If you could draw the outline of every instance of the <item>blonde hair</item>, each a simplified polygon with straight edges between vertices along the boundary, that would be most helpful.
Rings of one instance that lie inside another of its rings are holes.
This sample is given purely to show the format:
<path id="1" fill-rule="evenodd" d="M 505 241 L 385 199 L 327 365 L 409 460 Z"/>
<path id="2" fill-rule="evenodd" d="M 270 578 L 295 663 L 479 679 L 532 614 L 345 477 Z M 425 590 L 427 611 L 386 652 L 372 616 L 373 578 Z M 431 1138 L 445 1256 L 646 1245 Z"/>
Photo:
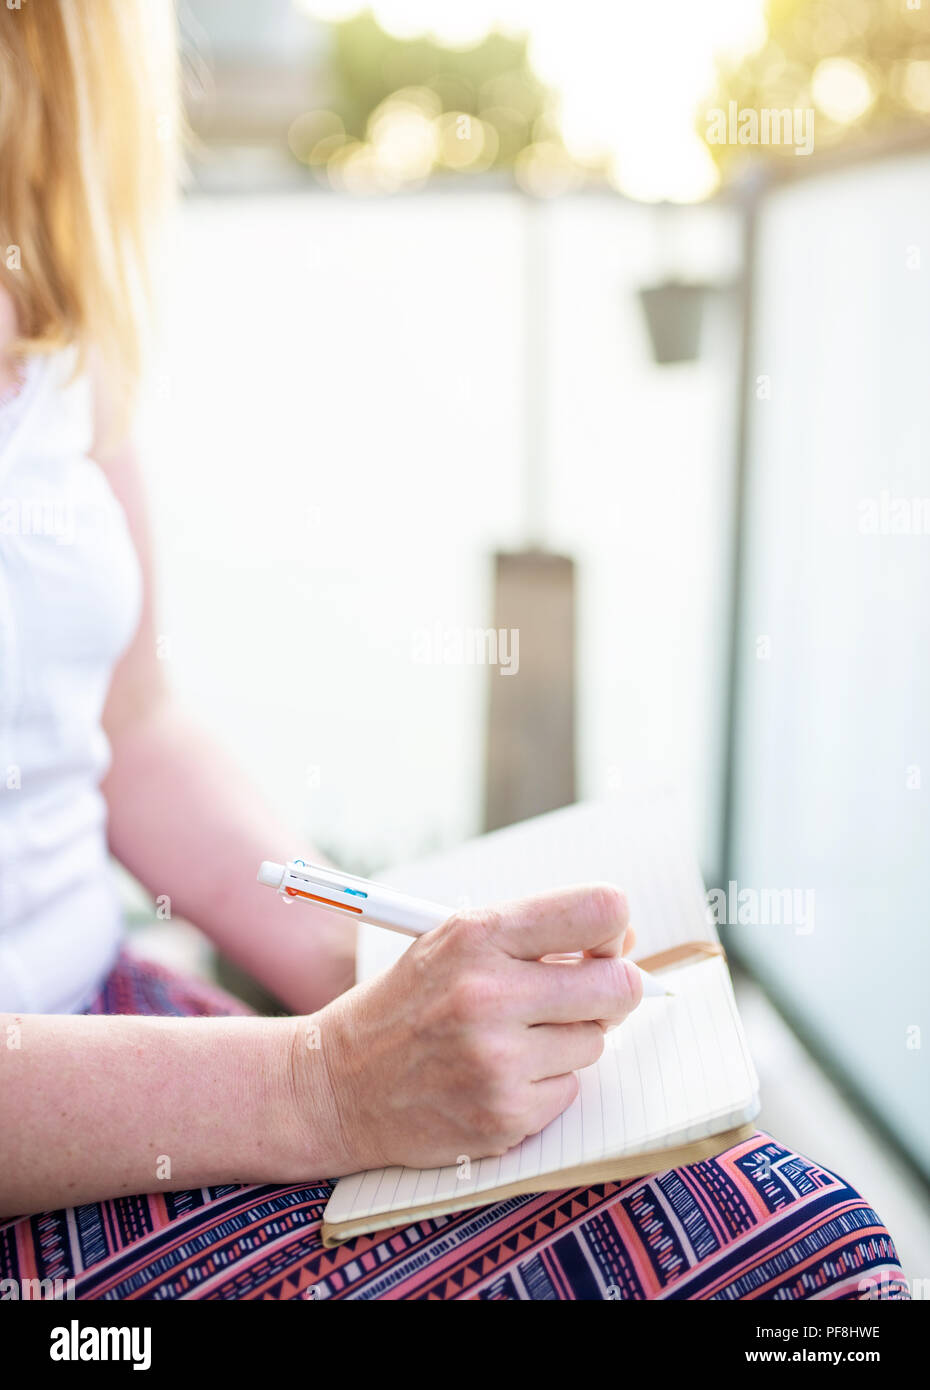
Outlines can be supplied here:
<path id="1" fill-rule="evenodd" d="M 177 128 L 174 17 L 172 0 L 16 0 L 17 9 L 0 2 L 0 278 L 15 304 L 20 337 L 13 351 L 28 353 L 75 345 L 79 364 L 85 364 L 90 351 L 99 355 L 113 381 L 114 398 L 125 403 L 137 382 L 143 358 L 143 330 L 151 298 L 151 238 L 174 182 L 174 147 Z"/>

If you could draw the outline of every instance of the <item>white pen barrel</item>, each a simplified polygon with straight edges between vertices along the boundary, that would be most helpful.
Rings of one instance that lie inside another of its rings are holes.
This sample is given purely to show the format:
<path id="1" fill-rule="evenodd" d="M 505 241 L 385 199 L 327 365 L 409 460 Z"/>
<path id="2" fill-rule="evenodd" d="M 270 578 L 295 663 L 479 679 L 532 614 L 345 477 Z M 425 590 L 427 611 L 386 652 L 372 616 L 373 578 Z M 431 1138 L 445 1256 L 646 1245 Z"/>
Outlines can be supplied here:
<path id="1" fill-rule="evenodd" d="M 420 936 L 446 921 L 453 913 L 451 908 L 407 895 L 384 885 L 378 884 L 325 867 L 292 860 L 285 865 L 265 860 L 260 866 L 257 876 L 259 882 L 290 897 L 297 896 L 385 928 L 413 937 Z"/>
<path id="2" fill-rule="evenodd" d="M 454 909 L 431 901 L 410 896 L 392 888 L 334 870 L 297 861 L 284 865 L 271 861 L 263 861 L 257 875 L 258 882 L 291 896 L 298 896 L 344 914 L 353 914 L 356 919 L 415 938 L 432 930 L 452 917 Z M 661 981 L 641 970 L 644 997 L 661 997 L 673 994 Z"/>
<path id="3" fill-rule="evenodd" d="M 453 913 L 454 909 L 405 895 L 387 888 L 383 885 L 378 885 L 378 892 L 363 907 L 363 919 L 377 925 L 414 937 L 424 934 L 447 920 Z"/>

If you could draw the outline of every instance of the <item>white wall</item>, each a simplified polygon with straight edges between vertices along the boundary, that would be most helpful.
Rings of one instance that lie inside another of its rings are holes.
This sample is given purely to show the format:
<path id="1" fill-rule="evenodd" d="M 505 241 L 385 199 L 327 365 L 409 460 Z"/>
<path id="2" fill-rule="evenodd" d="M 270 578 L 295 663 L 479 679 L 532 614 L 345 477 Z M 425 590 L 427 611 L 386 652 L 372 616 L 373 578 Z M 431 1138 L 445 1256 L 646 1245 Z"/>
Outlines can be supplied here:
<path id="1" fill-rule="evenodd" d="M 335 853 L 368 868 L 457 840 L 479 828 L 486 670 L 415 664 L 412 634 L 433 624 L 484 627 L 490 622 L 490 554 L 523 541 L 520 496 L 524 444 L 523 205 L 515 196 L 481 193 L 355 201 L 327 195 L 194 199 L 184 207 L 170 272 L 175 292 L 165 357 L 146 437 L 159 554 L 162 620 L 175 684 L 189 705 L 241 759 L 284 814 Z M 630 765 L 683 787 L 696 837 L 710 854 L 716 830 L 729 457 L 728 361 L 711 333 L 708 361 L 666 369 L 652 367 L 634 289 L 670 268 L 721 277 L 733 273 L 733 227 L 720 213 L 695 214 L 670 266 L 657 256 L 653 214 L 612 199 L 570 200 L 551 209 L 552 280 L 549 373 L 542 399 L 551 473 L 549 540 L 577 555 L 581 569 L 579 755 L 583 795 L 603 794 L 623 780 Z"/>

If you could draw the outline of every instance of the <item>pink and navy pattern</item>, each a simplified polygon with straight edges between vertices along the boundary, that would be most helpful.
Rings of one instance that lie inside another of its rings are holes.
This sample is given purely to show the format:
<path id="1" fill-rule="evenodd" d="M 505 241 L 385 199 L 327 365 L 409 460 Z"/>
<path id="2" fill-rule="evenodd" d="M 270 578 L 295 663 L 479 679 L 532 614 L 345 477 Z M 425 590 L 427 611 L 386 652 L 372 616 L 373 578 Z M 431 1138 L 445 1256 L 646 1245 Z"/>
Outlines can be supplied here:
<path id="1" fill-rule="evenodd" d="M 527 1196 L 323 1249 L 319 1227 L 332 1184 L 324 1182 L 284 1187 L 230 1186 L 126 1197 L 0 1224 L 0 1279 L 72 1279 L 79 1299 L 432 1299 L 563 1300 L 586 1299 L 813 1299 L 908 1298 L 908 1291 L 891 1238 L 868 1203 L 842 1179 L 759 1133 L 710 1161 L 626 1182 Z M 228 994 L 123 954 L 90 1012 L 193 1016 L 249 1012 Z"/>

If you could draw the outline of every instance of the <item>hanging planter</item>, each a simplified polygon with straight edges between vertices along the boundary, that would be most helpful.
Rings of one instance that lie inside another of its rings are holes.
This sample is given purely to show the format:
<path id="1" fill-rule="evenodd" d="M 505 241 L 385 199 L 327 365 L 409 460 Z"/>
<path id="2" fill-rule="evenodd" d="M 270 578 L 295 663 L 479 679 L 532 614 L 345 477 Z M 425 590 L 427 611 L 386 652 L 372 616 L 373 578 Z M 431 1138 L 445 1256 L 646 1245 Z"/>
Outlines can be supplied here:
<path id="1" fill-rule="evenodd" d="M 656 285 L 642 288 L 638 291 L 648 329 L 655 362 L 661 365 L 694 361 L 698 356 L 702 319 L 707 286 L 670 279 Z"/>

